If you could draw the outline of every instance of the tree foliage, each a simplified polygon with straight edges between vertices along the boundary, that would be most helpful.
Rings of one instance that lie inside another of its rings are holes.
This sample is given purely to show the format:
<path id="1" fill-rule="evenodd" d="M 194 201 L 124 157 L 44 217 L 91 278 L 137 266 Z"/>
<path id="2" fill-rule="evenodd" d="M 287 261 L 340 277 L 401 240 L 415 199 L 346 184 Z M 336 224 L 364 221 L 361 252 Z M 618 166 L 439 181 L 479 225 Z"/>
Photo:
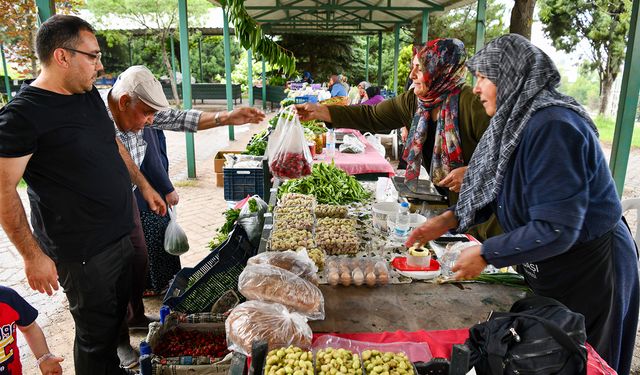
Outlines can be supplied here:
<path id="1" fill-rule="evenodd" d="M 279 66 L 285 73 L 290 75 L 295 72 L 296 63 L 296 59 L 293 53 L 283 48 L 275 42 L 273 38 L 265 34 L 261 26 L 249 16 L 244 6 L 244 1 L 240 0 L 218 0 L 218 1 L 233 20 L 234 28 L 236 35 L 242 46 L 246 49 L 251 49 L 259 56 L 265 59 L 273 65 Z"/>
<path id="2" fill-rule="evenodd" d="M 451 10 L 445 14 L 435 15 L 430 15 L 429 20 L 429 31 L 428 39 L 443 38 L 456 38 L 461 40 L 465 45 L 468 55 L 472 56 L 475 52 L 476 24 L 477 6 L 474 2 L 466 6 Z M 485 43 L 508 32 L 503 20 L 505 9 L 504 4 L 496 0 L 487 0 L 486 16 Z M 416 27 L 416 41 L 421 40 L 419 33 L 421 27 Z"/>
<path id="3" fill-rule="evenodd" d="M 173 30 L 177 29 L 178 13 L 178 2 L 174 0 L 87 0 L 87 7 L 96 17 L 99 23 L 106 24 L 115 19 L 128 21 L 148 31 L 148 35 L 152 35 L 156 37 L 161 48 L 162 61 L 167 75 L 170 79 L 175 102 L 179 103 L 176 83 L 173 76 L 167 48 L 167 42 Z M 213 6 L 205 0 L 189 0 L 188 5 L 189 26 L 197 26 L 205 14 L 207 10 Z M 96 29 L 100 29 L 100 25 L 95 25 Z"/>
<path id="4" fill-rule="evenodd" d="M 35 0 L 0 0 L 0 44 L 4 45 L 7 60 L 17 66 L 18 74 L 35 77 L 38 69 L 37 60 L 34 48 L 35 38 L 38 26 L 38 14 Z M 76 10 L 84 2 L 81 0 L 60 0 L 56 2 L 56 13 L 63 14 L 75 14 Z"/>
<path id="5" fill-rule="evenodd" d="M 627 35 L 630 23 L 631 0 L 540 0 L 540 9 L 539 16 L 544 25 L 544 31 L 552 40 L 555 48 L 567 52 L 573 52 L 583 40 L 587 42 L 589 46 L 588 58 L 590 62 L 587 66 L 589 70 L 597 72 L 600 82 L 600 91 L 601 99 L 599 113 L 605 112 L 611 87 L 617 76 L 624 60 Z"/>

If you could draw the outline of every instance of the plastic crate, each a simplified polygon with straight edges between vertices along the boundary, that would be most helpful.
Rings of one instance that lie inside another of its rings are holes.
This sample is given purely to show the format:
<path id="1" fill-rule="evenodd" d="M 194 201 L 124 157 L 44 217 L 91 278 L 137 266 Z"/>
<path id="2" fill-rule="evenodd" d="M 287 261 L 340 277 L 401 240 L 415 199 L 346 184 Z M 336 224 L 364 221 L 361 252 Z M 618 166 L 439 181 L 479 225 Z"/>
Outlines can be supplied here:
<path id="1" fill-rule="evenodd" d="M 243 199 L 248 195 L 258 195 L 264 199 L 264 175 L 263 168 L 223 168 L 224 180 L 224 199 L 227 201 L 239 201 Z"/>
<path id="2" fill-rule="evenodd" d="M 208 312 L 216 301 L 229 290 L 237 290 L 239 275 L 243 270 L 249 258 L 256 254 L 257 248 L 252 245 L 245 230 L 240 226 L 236 224 L 228 239 L 215 249 L 193 268 L 184 268 L 177 273 L 162 302 L 175 311 L 190 313 Z"/>

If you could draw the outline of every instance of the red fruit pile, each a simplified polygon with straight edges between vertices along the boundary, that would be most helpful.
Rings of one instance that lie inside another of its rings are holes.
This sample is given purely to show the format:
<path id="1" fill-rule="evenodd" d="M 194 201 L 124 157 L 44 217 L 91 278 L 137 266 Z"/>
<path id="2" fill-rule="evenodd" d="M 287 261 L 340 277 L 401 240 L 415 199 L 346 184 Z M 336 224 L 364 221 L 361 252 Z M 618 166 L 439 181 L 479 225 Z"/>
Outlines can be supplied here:
<path id="1" fill-rule="evenodd" d="M 302 153 L 282 153 L 277 155 L 274 161 L 270 165 L 271 171 L 274 176 L 281 178 L 287 178 L 291 179 L 298 178 L 312 174 L 311 173 L 311 165 Z"/>
<path id="2" fill-rule="evenodd" d="M 187 331 L 180 329 L 175 329 L 164 335 L 160 343 L 155 349 L 154 354 L 164 357 L 197 356 L 207 356 L 217 358 L 224 357 L 229 351 L 227 348 L 226 338 L 224 333 L 219 333 L 195 331 Z"/>

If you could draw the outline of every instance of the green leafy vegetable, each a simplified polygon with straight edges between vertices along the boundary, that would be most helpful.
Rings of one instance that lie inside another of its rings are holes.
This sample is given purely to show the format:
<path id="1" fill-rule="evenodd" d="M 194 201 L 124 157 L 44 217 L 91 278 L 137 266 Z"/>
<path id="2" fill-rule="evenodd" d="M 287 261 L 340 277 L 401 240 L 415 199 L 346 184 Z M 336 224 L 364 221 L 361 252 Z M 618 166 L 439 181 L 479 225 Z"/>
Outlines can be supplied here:
<path id="1" fill-rule="evenodd" d="M 208 245 L 211 251 L 224 242 L 227 238 L 238 218 L 240 213 L 240 209 L 229 209 L 224 212 L 225 220 L 226 220 L 222 227 L 217 230 L 218 234 L 210 241 Z"/>
<path id="2" fill-rule="evenodd" d="M 314 164 L 312 170 L 312 174 L 306 177 L 299 179 L 293 179 L 286 182 L 281 186 L 278 192 L 279 197 L 285 193 L 297 193 L 315 195 L 318 203 L 325 204 L 337 204 L 341 205 L 356 202 L 361 202 L 368 199 L 370 195 L 354 177 L 349 175 L 344 171 L 336 167 L 333 162 L 331 164 L 321 163 Z"/>

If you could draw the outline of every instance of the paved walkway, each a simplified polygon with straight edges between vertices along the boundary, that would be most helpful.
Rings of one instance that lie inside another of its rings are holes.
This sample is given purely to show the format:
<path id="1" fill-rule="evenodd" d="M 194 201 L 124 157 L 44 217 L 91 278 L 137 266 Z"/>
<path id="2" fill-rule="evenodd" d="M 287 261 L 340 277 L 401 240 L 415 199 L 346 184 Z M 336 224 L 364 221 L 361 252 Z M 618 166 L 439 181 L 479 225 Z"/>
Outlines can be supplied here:
<path id="1" fill-rule="evenodd" d="M 193 266 L 208 253 L 207 244 L 224 221 L 222 214 L 228 205 L 223 198 L 223 189 L 215 187 L 215 175 L 213 171 L 213 157 L 217 151 L 225 149 L 243 149 L 251 135 L 265 127 L 267 123 L 256 126 L 235 127 L 236 141 L 228 142 L 228 128 L 213 129 L 195 134 L 197 180 L 186 180 L 185 136 L 181 133 L 165 132 L 167 139 L 168 153 L 171 159 L 170 174 L 180 196 L 180 202 L 178 206 L 179 222 L 188 235 L 191 250 L 181 257 L 183 267 Z M 15 289 L 39 310 L 40 314 L 37 321 L 43 328 L 52 352 L 64 356 L 63 369 L 65 374 L 73 374 L 73 351 L 74 325 L 70 315 L 64 293 L 60 290 L 50 297 L 30 290 L 24 274 L 22 259 L 1 229 L 0 232 L 0 284 L 9 286 Z M 640 151 L 635 150 L 628 165 L 636 167 L 629 169 L 624 197 L 640 197 L 640 156 Z M 35 374 L 35 361 L 21 334 L 19 340 L 22 360 L 25 374 Z M 159 298 L 145 299 L 147 311 L 157 313 L 161 302 Z M 636 355 L 633 373 L 640 374 L 640 343 L 636 347 Z M 132 335 L 132 344 L 137 345 L 145 336 L 141 334 Z M 27 210 L 29 205 L 25 202 L 26 192 L 21 190 L 21 196 Z M 207 109 L 225 109 L 214 105 Z M 610 151 L 605 145 L 605 152 L 609 155 Z"/>

